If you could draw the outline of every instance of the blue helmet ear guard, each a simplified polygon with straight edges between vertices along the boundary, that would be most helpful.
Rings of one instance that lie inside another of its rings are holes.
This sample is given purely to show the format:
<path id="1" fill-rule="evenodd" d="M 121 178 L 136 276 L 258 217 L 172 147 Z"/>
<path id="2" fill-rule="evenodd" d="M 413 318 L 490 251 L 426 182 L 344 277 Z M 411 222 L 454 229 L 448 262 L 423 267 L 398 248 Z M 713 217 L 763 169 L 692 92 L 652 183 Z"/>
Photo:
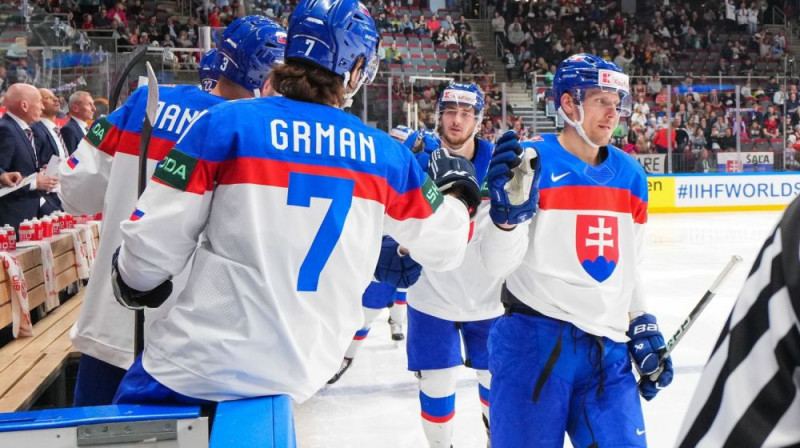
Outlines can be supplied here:
<path id="1" fill-rule="evenodd" d="M 377 51 L 380 41 L 380 36 L 366 7 L 357 0 L 302 0 L 295 9 L 290 18 L 285 56 L 287 60 L 297 59 L 314 64 L 349 80 L 349 74 L 359 59 L 363 57 L 362 74 L 360 83 L 371 83 L 377 73 L 379 62 Z"/>
<path id="2" fill-rule="evenodd" d="M 268 78 L 271 70 L 275 65 L 283 63 L 283 58 L 287 37 L 286 30 L 272 20 L 262 16 L 247 16 L 235 20 L 225 30 L 221 36 L 214 65 L 218 73 L 249 90 L 260 90 Z"/>
<path id="3" fill-rule="evenodd" d="M 620 94 L 620 101 L 618 109 L 620 116 L 626 117 L 631 115 L 633 103 L 629 83 L 629 77 L 614 63 L 590 54 L 576 54 L 566 59 L 560 63 L 553 80 L 553 90 L 556 110 L 561 110 L 561 98 L 564 93 L 570 93 L 578 104 L 581 104 L 588 89 L 600 89 L 604 91 L 614 91 Z"/>
<path id="4" fill-rule="evenodd" d="M 213 90 L 217 83 L 219 77 L 219 73 L 214 65 L 218 51 L 215 49 L 211 49 L 204 54 L 201 59 L 198 67 L 201 89 L 207 92 Z"/>

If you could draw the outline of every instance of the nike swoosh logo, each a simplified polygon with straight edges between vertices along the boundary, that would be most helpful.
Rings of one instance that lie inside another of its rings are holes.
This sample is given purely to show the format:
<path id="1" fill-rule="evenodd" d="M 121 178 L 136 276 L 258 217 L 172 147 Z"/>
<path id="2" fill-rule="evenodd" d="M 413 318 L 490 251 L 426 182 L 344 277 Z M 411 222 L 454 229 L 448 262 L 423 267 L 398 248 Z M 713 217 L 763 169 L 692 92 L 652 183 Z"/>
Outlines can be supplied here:
<path id="1" fill-rule="evenodd" d="M 557 176 L 553 173 L 551 173 L 551 181 L 553 182 L 557 182 L 561 179 L 565 177 L 570 174 L 572 173 L 570 172 L 566 172 L 562 174 Z"/>
<path id="2" fill-rule="evenodd" d="M 642 430 L 636 429 L 636 432 L 638 436 L 640 436 L 644 434 L 645 434 L 646 430 Z"/>

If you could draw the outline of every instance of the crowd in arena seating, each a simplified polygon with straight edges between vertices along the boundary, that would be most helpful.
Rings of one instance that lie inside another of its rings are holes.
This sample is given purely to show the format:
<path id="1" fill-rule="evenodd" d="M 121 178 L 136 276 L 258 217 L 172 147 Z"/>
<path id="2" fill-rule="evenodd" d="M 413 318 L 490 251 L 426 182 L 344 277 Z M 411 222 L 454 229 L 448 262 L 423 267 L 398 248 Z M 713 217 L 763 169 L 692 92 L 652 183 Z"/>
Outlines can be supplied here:
<path id="1" fill-rule="evenodd" d="M 559 0 L 533 2 L 498 0 L 490 4 L 492 29 L 503 53 L 497 55 L 505 66 L 509 81 L 550 86 L 559 61 L 572 54 L 582 52 L 594 53 L 614 62 L 637 80 L 633 86 L 636 104 L 633 116 L 622 122 L 616 134 L 616 143 L 631 153 L 665 152 L 666 98 L 670 96 L 675 136 L 672 150 L 696 156 L 701 149 L 728 151 L 735 147 L 736 136 L 740 131 L 743 150 L 779 147 L 772 142 L 783 141 L 784 128 L 792 146 L 800 135 L 796 84 L 789 84 L 786 89 L 773 77 L 768 83 L 765 75 L 782 73 L 791 38 L 782 29 L 774 33 L 764 26 L 769 17 L 766 0 L 737 3 L 733 0 L 711 0 L 702 4 L 683 0 L 638 2 L 636 15 L 622 13 L 616 0 Z M 388 0 L 366 2 L 382 35 L 380 54 L 383 70 L 395 79 L 394 99 L 405 108 L 416 106 L 418 122 L 431 128 L 434 124 L 435 101 L 442 86 L 435 82 L 417 82 L 413 93 L 404 83 L 407 74 L 447 73 L 464 81 L 477 83 L 488 95 L 480 134 L 492 139 L 501 126 L 500 91 L 484 55 L 475 48 L 471 26 L 457 8 L 435 11 L 410 3 Z M 192 16 L 179 19 L 147 9 L 142 0 L 39 0 L 39 5 L 51 12 L 68 12 L 70 25 L 83 29 L 113 29 L 123 47 L 144 44 L 191 48 L 197 46 L 198 25 L 224 26 L 244 11 L 238 0 L 192 0 Z M 284 26 L 296 0 L 255 0 L 253 4 L 259 12 L 281 21 Z M 742 124 L 739 132 L 734 125 L 733 83 L 742 85 Z M 533 132 L 508 108 L 506 127 L 519 130 L 524 138 Z M 789 21 L 797 21 L 798 12 L 788 0 L 781 11 Z M 546 108 L 549 90 L 540 93 L 540 108 Z M 752 77 L 724 80 L 720 76 Z"/>

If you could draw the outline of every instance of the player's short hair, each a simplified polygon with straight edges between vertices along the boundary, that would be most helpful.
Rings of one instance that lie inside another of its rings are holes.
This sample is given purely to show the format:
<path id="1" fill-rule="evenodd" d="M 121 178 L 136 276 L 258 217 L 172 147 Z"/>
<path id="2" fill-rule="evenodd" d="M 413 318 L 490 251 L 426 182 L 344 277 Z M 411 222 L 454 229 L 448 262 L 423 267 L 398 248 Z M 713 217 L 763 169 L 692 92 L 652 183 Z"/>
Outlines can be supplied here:
<path id="1" fill-rule="evenodd" d="M 315 64 L 297 59 L 288 59 L 285 64 L 274 67 L 271 73 L 272 86 L 277 92 L 290 99 L 306 102 L 331 105 L 332 104 L 342 104 L 344 100 L 344 86 L 342 78 L 334 73 Z"/>

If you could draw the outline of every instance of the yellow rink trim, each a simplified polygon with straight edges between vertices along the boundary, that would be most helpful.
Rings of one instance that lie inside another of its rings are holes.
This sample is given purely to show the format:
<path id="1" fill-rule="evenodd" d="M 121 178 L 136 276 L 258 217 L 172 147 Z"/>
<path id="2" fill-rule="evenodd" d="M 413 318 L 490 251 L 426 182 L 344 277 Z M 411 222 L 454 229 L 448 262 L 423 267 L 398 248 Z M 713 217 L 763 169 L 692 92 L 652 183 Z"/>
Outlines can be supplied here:
<path id="1" fill-rule="evenodd" d="M 729 206 L 707 207 L 658 207 L 648 206 L 648 213 L 702 213 L 725 212 L 731 212 L 768 211 L 782 211 L 788 206 L 786 205 L 765 205 L 743 206 Z"/>

